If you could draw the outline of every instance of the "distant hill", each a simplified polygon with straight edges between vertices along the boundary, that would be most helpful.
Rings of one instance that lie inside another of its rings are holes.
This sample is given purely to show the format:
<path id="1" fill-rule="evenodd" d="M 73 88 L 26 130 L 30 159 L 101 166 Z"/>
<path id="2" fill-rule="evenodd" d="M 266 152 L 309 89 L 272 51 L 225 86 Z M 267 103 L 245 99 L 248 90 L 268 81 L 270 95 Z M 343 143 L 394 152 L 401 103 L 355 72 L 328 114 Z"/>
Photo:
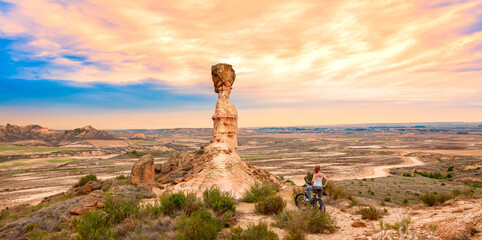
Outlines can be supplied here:
<path id="1" fill-rule="evenodd" d="M 129 139 L 134 140 L 147 140 L 151 138 L 142 133 L 138 133 L 130 137 L 129 138 Z"/>
<path id="2" fill-rule="evenodd" d="M 75 141 L 93 139 L 111 140 L 116 138 L 110 134 L 104 131 L 95 129 L 91 126 L 87 126 L 82 128 L 77 128 L 73 130 L 67 130 L 63 132 L 47 128 L 42 127 L 38 125 L 33 125 L 21 126 L 6 124 L 8 125 L 0 125 L 0 142 L 9 142 L 29 140 L 40 140 L 48 142 L 54 143 L 62 141 Z"/>
<path id="3" fill-rule="evenodd" d="M 65 141 L 66 140 L 70 140 L 74 141 L 91 139 L 112 140 L 117 139 L 117 138 L 103 130 L 98 130 L 89 125 L 82 128 L 77 128 L 73 130 L 66 130 L 59 140 Z"/>

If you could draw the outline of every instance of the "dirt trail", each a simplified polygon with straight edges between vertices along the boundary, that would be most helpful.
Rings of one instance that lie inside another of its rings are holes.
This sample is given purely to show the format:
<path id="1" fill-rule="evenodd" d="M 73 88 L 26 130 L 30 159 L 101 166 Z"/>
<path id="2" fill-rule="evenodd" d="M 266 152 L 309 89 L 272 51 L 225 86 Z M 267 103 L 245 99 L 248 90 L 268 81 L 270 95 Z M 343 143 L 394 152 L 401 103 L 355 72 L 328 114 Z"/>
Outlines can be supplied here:
<path id="1" fill-rule="evenodd" d="M 362 173 L 350 176 L 338 177 L 339 178 L 335 177 L 331 179 L 334 180 L 348 180 L 353 179 L 372 178 L 376 178 L 385 177 L 390 175 L 389 170 L 395 168 L 407 167 L 418 166 L 424 165 L 425 163 L 421 161 L 416 157 L 409 157 L 403 156 L 404 154 L 402 155 L 403 163 L 394 165 L 379 165 L 381 166 L 368 167 L 363 169 Z"/>

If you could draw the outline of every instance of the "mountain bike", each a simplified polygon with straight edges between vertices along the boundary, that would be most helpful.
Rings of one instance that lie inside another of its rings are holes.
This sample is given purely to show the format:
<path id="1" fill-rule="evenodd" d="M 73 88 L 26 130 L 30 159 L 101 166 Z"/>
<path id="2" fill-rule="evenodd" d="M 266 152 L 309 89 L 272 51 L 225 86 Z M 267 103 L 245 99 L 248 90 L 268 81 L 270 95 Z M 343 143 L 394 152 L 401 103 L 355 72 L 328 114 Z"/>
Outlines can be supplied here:
<path id="1" fill-rule="evenodd" d="M 305 209 L 309 207 L 310 205 L 315 208 L 318 209 L 324 213 L 326 212 L 326 207 L 324 202 L 322 198 L 323 192 L 323 190 L 314 190 L 312 193 L 312 198 L 308 201 L 309 199 L 306 193 L 307 192 L 299 193 L 295 196 L 295 203 L 297 207 L 301 209 Z M 310 185 L 310 182 L 308 182 L 303 185 L 303 187 L 306 187 Z"/>

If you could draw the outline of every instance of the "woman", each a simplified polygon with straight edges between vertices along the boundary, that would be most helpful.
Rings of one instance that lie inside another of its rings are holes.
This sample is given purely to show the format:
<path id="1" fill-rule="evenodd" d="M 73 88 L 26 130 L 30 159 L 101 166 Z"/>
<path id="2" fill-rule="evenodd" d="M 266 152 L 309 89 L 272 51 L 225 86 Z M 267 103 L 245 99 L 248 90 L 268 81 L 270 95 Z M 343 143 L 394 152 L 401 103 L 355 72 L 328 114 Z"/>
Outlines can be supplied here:
<path id="1" fill-rule="evenodd" d="M 306 189 L 306 193 L 309 198 L 309 201 L 311 201 L 311 193 L 313 190 L 317 191 L 321 191 L 327 185 L 328 181 L 327 176 L 320 172 L 320 166 L 318 165 L 316 165 L 314 169 L 314 172 L 313 177 L 311 182 L 311 186 L 307 186 Z M 323 184 L 323 179 L 326 179 L 325 184 Z"/>

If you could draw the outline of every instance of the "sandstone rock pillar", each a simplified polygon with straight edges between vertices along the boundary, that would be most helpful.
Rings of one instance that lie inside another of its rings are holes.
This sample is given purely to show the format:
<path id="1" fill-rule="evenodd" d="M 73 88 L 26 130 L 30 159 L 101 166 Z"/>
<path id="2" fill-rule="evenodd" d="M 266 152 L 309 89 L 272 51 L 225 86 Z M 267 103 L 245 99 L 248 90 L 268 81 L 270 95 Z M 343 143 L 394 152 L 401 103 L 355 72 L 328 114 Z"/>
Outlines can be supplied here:
<path id="1" fill-rule="evenodd" d="M 154 163 L 154 159 L 152 155 L 148 154 L 143 156 L 133 165 L 133 166 L 131 170 L 131 183 L 134 184 L 149 184 L 154 183 L 155 168 Z"/>
<path id="2" fill-rule="evenodd" d="M 212 118 L 214 123 L 213 133 L 214 139 L 213 143 L 209 147 L 227 152 L 236 151 L 237 147 L 237 127 L 238 113 L 236 107 L 231 103 L 229 98 L 233 84 L 235 80 L 235 72 L 231 65 L 221 63 L 212 66 L 211 71 L 215 92 L 218 93 L 218 99 L 215 112 Z"/>

